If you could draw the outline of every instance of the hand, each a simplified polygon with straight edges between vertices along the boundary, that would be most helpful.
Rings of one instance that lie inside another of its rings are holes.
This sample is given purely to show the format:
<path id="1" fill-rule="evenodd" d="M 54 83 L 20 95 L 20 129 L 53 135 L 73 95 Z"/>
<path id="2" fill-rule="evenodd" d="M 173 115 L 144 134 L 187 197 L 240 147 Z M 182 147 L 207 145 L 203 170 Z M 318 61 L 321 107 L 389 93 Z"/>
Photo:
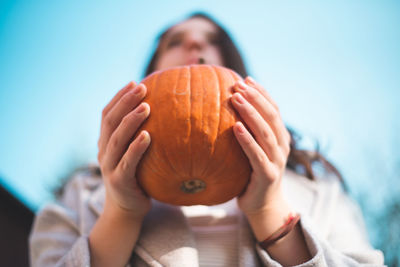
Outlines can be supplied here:
<path id="1" fill-rule="evenodd" d="M 150 112 L 150 108 L 147 103 L 141 102 L 146 94 L 146 88 L 144 84 L 137 85 L 133 82 L 131 82 L 120 90 L 103 110 L 102 116 L 100 137 L 98 143 L 99 152 L 98 157 L 106 189 L 106 194 L 105 211 L 110 209 L 113 214 L 122 214 L 131 216 L 141 219 L 147 214 L 151 207 L 151 203 L 150 199 L 139 187 L 135 176 L 137 164 L 148 147 L 150 143 L 150 137 L 148 132 L 143 131 L 132 141 L 139 127 L 148 116 Z"/>
<path id="2" fill-rule="evenodd" d="M 239 143 L 247 156 L 252 167 L 252 171 L 249 183 L 244 193 L 238 197 L 238 204 L 240 209 L 244 212 L 253 228 L 257 228 L 264 227 L 265 232 L 259 234 L 260 239 L 265 238 L 267 234 L 281 226 L 284 219 L 291 211 L 284 199 L 281 190 L 281 182 L 290 150 L 290 135 L 283 123 L 277 105 L 260 85 L 249 77 L 242 81 L 237 82 L 234 87 L 235 92 L 231 99 L 234 107 L 250 130 L 247 130 L 241 122 L 237 122 L 234 126 L 234 133 Z M 266 231 L 265 228 L 271 228 Z"/>

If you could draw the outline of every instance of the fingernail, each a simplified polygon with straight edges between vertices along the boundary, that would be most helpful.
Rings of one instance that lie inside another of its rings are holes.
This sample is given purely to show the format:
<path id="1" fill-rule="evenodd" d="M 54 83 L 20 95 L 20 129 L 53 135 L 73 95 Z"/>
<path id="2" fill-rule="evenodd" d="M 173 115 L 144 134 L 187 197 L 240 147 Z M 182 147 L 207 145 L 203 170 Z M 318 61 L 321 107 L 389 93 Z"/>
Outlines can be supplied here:
<path id="1" fill-rule="evenodd" d="M 240 88 L 245 89 L 247 88 L 247 86 L 243 81 L 239 81 L 238 84 Z"/>
<path id="2" fill-rule="evenodd" d="M 139 84 L 133 91 L 133 93 L 137 95 L 141 93 L 143 90 L 143 84 Z"/>
<path id="3" fill-rule="evenodd" d="M 254 85 L 255 83 L 255 81 L 252 77 L 248 76 L 247 76 L 246 80 L 252 84 Z"/>
<path id="4" fill-rule="evenodd" d="M 136 113 L 140 113 L 139 114 L 145 111 L 146 109 L 146 108 L 145 104 L 140 104 L 136 111 Z"/>
<path id="5" fill-rule="evenodd" d="M 131 81 L 124 87 L 126 88 L 130 88 L 134 87 L 135 83 L 132 81 Z"/>
<path id="6" fill-rule="evenodd" d="M 239 103 L 242 104 L 246 103 L 245 102 L 244 98 L 242 97 L 240 93 L 235 93 L 234 96 L 234 100 Z"/>
<path id="7" fill-rule="evenodd" d="M 143 143 L 147 142 L 150 137 L 148 133 L 148 132 L 143 130 L 140 134 L 139 138 L 139 142 L 142 143 Z"/>
<path id="8" fill-rule="evenodd" d="M 237 122 L 236 125 L 237 125 L 237 129 L 239 133 L 243 134 L 245 131 L 243 124 L 241 122 Z"/>

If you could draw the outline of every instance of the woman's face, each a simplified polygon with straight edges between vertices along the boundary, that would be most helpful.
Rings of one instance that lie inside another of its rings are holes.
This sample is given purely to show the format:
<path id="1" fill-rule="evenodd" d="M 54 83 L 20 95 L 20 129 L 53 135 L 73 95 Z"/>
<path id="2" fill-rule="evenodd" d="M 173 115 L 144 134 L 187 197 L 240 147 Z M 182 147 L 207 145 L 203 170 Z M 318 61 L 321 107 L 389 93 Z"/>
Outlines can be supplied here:
<path id="1" fill-rule="evenodd" d="M 182 22 L 172 27 L 165 36 L 161 42 L 160 46 L 158 59 L 155 66 L 155 70 L 160 70 L 172 67 L 199 63 L 200 59 L 204 60 L 203 62 L 207 64 L 223 65 L 223 60 L 217 41 L 217 30 L 216 26 L 207 20 L 200 18 L 193 18 Z"/>

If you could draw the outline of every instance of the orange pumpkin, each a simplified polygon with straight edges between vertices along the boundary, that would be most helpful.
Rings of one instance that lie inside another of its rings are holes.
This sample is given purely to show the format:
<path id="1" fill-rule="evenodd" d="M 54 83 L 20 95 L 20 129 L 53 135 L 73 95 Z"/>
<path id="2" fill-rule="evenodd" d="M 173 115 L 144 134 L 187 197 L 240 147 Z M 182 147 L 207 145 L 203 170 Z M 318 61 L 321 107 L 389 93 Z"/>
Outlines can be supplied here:
<path id="1" fill-rule="evenodd" d="M 147 86 L 147 94 L 144 100 L 150 105 L 151 111 L 150 116 L 138 132 L 145 129 L 149 132 L 152 140 L 150 146 L 144 155 L 137 168 L 137 178 L 140 185 L 147 194 L 157 200 L 176 205 L 213 205 L 225 202 L 240 194 L 245 188 L 248 182 L 251 170 L 248 159 L 242 150 L 234 135 L 232 127 L 239 118 L 230 101 L 233 91 L 232 87 L 235 81 L 242 79 L 238 74 L 227 68 L 210 65 L 192 65 L 177 67 L 152 73 L 141 82 Z"/>

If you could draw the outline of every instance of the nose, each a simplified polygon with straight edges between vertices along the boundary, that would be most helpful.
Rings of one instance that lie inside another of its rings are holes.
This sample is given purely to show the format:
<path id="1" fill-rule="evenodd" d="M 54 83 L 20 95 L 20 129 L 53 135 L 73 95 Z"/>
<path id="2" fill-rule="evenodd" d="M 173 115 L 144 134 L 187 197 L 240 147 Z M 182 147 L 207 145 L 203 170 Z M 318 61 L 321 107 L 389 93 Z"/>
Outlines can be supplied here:
<path id="1" fill-rule="evenodd" d="M 206 43 L 206 42 L 202 36 L 198 34 L 191 34 L 189 35 L 188 35 L 185 41 L 185 45 L 184 45 L 187 50 L 202 50 Z"/>

